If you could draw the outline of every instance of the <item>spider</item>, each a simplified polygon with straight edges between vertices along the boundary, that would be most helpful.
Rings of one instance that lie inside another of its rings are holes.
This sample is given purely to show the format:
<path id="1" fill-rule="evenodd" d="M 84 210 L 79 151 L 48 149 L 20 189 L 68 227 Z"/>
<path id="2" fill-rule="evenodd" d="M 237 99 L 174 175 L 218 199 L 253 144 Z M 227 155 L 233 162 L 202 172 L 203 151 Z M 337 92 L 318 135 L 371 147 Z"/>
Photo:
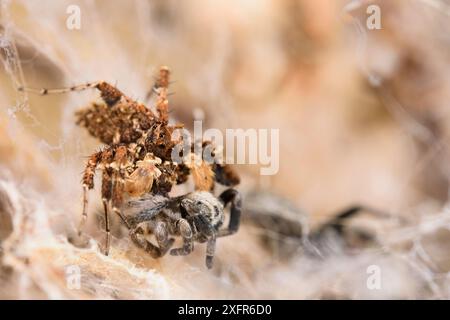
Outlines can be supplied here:
<path id="1" fill-rule="evenodd" d="M 93 88 L 99 90 L 103 103 L 93 102 L 88 106 L 76 112 L 77 124 L 86 128 L 91 135 L 99 139 L 106 146 L 89 157 L 82 177 L 83 189 L 83 203 L 82 216 L 78 230 L 79 236 L 87 219 L 88 197 L 88 191 L 94 188 L 94 178 L 97 168 L 102 171 L 101 193 L 103 205 L 106 236 L 105 241 L 105 255 L 109 254 L 110 240 L 109 210 L 111 206 L 113 212 L 117 214 L 126 226 L 131 228 L 121 210 L 125 196 L 139 197 L 147 193 L 166 195 L 171 191 L 173 185 L 186 182 L 189 175 L 193 175 L 196 190 L 213 189 L 215 180 L 230 187 L 239 183 L 239 179 L 232 169 L 226 164 L 210 164 L 203 161 L 198 165 L 187 165 L 183 163 L 173 163 L 171 157 L 173 148 L 181 141 L 172 141 L 172 133 L 177 129 L 182 128 L 183 124 L 169 125 L 168 108 L 168 91 L 170 71 L 167 66 L 162 66 L 151 92 L 156 94 L 156 113 L 144 105 L 126 96 L 117 88 L 106 82 L 102 81 L 58 89 L 38 89 L 19 87 L 18 90 L 45 95 L 81 91 Z"/>
<path id="2" fill-rule="evenodd" d="M 323 257 L 339 250 L 348 250 L 368 247 L 379 244 L 379 240 L 375 234 L 367 229 L 347 224 L 351 219 L 365 213 L 377 218 L 393 218 L 392 214 L 368 206 L 360 205 L 350 206 L 334 214 L 331 218 L 312 230 L 309 230 L 306 218 L 307 214 L 285 199 L 276 195 L 266 192 L 254 191 L 246 195 L 246 204 L 243 209 L 245 220 L 243 221 L 262 230 L 261 239 L 265 247 L 282 259 L 290 259 L 300 251 L 314 257 Z"/>
<path id="3" fill-rule="evenodd" d="M 129 202 L 129 206 L 139 209 L 138 213 L 128 218 L 127 222 L 131 226 L 130 237 L 135 244 L 146 251 L 154 258 L 159 258 L 165 255 L 174 243 L 174 239 L 169 236 L 180 236 L 183 241 L 182 247 L 170 249 L 170 255 L 189 255 L 194 249 L 194 242 L 202 243 L 207 242 L 206 253 L 206 265 L 208 269 L 212 269 L 216 243 L 216 238 L 231 235 L 237 232 L 239 228 L 241 212 L 241 196 L 237 190 L 230 188 L 221 193 L 217 199 L 212 193 L 205 191 L 197 191 L 173 198 L 156 196 Z M 224 209 L 230 202 L 230 216 L 228 227 L 221 228 L 225 220 Z M 146 230 L 155 235 L 157 246 L 144 238 Z"/>

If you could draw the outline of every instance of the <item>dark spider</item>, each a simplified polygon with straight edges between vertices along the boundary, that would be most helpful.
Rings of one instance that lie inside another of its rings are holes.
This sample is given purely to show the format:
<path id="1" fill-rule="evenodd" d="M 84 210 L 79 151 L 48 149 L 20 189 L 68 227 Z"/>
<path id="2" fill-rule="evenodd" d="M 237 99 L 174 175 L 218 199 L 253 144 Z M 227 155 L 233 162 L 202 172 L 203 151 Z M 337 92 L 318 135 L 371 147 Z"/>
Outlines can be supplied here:
<path id="1" fill-rule="evenodd" d="M 238 191 L 234 189 L 226 189 L 217 199 L 212 193 L 205 191 L 197 191 L 180 196 L 171 198 L 160 196 L 153 196 L 129 202 L 129 206 L 139 209 L 138 213 L 128 218 L 127 222 L 131 226 L 130 237 L 135 244 L 145 250 L 154 258 L 159 258 L 165 255 L 174 243 L 174 239 L 169 236 L 180 236 L 183 241 L 182 247 L 171 249 L 169 254 L 177 256 L 190 254 L 194 248 L 194 242 L 207 243 L 206 252 L 206 268 L 212 268 L 216 244 L 216 238 L 231 235 L 237 232 L 239 228 L 241 212 L 241 197 Z M 226 228 L 221 228 L 225 219 L 224 208 L 231 203 L 229 224 Z M 145 228 L 156 236 L 157 246 L 144 238 L 146 232 Z"/>
<path id="2" fill-rule="evenodd" d="M 389 214 L 373 208 L 361 205 L 350 206 L 338 212 L 322 224 L 310 231 L 306 219 L 307 214 L 285 199 L 267 192 L 252 192 L 245 196 L 245 205 L 243 209 L 244 223 L 254 226 L 261 230 L 261 238 L 263 245 L 280 259 L 288 259 L 301 252 L 314 257 L 324 257 L 336 251 L 369 247 L 378 244 L 378 240 L 375 234 L 364 228 L 348 225 L 349 220 L 363 213 L 369 214 L 376 217 L 386 218 L 393 217 Z"/>

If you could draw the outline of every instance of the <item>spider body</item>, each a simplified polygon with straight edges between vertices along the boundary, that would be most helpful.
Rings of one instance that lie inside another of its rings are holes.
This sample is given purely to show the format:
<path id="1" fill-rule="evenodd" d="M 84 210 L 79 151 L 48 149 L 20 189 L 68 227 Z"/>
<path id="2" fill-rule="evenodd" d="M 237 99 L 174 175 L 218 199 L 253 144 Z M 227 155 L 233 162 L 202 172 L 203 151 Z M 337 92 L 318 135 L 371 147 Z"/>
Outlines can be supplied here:
<path id="1" fill-rule="evenodd" d="M 155 196 L 130 202 L 129 206 L 138 208 L 139 212 L 131 217 L 127 221 L 131 228 L 130 236 L 134 243 L 148 252 L 152 257 L 157 258 L 164 256 L 169 250 L 171 255 L 186 255 L 194 251 L 194 242 L 207 243 L 206 252 L 206 266 L 212 269 L 216 243 L 216 238 L 231 235 L 238 231 L 240 222 L 241 210 L 241 195 L 234 189 L 226 189 L 217 199 L 212 193 L 204 191 L 197 191 L 178 197 L 170 198 Z M 224 209 L 230 202 L 230 218 L 228 227 L 222 228 L 225 218 Z M 182 247 L 171 249 L 175 239 L 170 236 L 180 236 L 183 241 Z M 144 236 L 147 232 L 154 233 L 158 245 L 149 242 Z"/>

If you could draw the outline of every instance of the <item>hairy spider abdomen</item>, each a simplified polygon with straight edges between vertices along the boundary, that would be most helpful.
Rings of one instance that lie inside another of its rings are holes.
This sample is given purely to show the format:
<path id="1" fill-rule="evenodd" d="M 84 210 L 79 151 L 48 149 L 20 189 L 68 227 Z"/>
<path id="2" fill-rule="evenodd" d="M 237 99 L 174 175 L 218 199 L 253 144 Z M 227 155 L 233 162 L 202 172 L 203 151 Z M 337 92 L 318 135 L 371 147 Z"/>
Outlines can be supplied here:
<path id="1" fill-rule="evenodd" d="M 126 144 L 135 142 L 147 131 L 155 124 L 156 120 L 154 114 L 144 106 L 124 98 L 111 106 L 104 103 L 93 103 L 88 107 L 76 112 L 77 124 L 86 128 L 91 135 L 97 138 L 103 143 L 110 145 L 120 143 Z"/>

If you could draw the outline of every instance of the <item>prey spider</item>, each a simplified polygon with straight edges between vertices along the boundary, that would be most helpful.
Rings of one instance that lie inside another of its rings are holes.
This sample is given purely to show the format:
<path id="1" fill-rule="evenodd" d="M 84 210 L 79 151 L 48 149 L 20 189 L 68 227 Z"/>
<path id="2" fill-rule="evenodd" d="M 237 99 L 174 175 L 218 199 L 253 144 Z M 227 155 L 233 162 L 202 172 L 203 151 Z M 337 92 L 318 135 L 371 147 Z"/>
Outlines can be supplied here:
<path id="1" fill-rule="evenodd" d="M 380 240 L 372 228 L 367 228 L 349 223 L 352 219 L 364 214 L 373 218 L 393 219 L 402 220 L 391 213 L 364 205 L 353 205 L 337 212 L 324 222 L 310 230 L 307 218 L 308 214 L 283 197 L 264 191 L 253 191 L 245 195 L 246 201 L 243 209 L 244 223 L 248 224 L 260 231 L 260 238 L 264 246 L 281 260 L 286 260 L 296 256 L 300 251 L 312 257 L 322 258 L 328 255 L 338 252 L 354 252 L 360 249 L 380 245 Z"/>
<path id="2" fill-rule="evenodd" d="M 127 221 L 132 228 L 130 235 L 133 242 L 147 252 L 154 258 L 158 258 L 164 256 L 174 243 L 174 239 L 169 236 L 181 236 L 183 243 L 182 247 L 169 250 L 171 255 L 188 255 L 194 250 L 194 242 L 207 242 L 206 253 L 206 267 L 212 269 L 216 243 L 216 238 L 231 235 L 238 231 L 241 213 L 241 196 L 236 190 L 230 188 L 221 193 L 218 198 L 206 191 L 197 191 L 177 197 L 170 198 L 154 196 L 148 199 L 144 198 L 136 201 L 129 202 L 130 206 L 140 209 L 137 214 L 129 217 Z M 224 209 L 230 202 L 230 218 L 227 228 L 221 228 L 224 222 Z M 153 244 L 144 237 L 148 230 L 155 235 L 157 245 Z"/>
<path id="3" fill-rule="evenodd" d="M 165 65 L 159 69 L 159 74 L 151 91 L 156 95 L 156 113 L 143 104 L 132 99 L 123 94 L 119 89 L 106 82 L 102 81 L 58 89 L 38 89 L 19 87 L 18 90 L 45 95 L 81 91 L 94 88 L 100 91 L 102 103 L 94 102 L 88 106 L 76 112 L 77 124 L 86 128 L 92 136 L 99 139 L 106 146 L 89 157 L 82 177 L 83 189 L 83 201 L 82 218 L 78 229 L 80 234 L 87 219 L 88 197 L 88 191 L 94 188 L 94 177 L 97 169 L 102 171 L 101 193 L 103 205 L 106 236 L 105 241 L 105 254 L 108 255 L 110 244 L 110 228 L 109 213 L 110 209 L 119 216 L 128 229 L 132 228 L 121 211 L 126 196 L 139 197 L 148 193 L 167 196 L 173 185 L 186 182 L 190 174 L 193 176 L 196 190 L 213 190 L 215 181 L 228 186 L 233 186 L 239 183 L 239 178 L 227 164 L 211 164 L 203 161 L 198 165 L 187 165 L 183 163 L 174 163 L 171 158 L 172 150 L 179 141 L 172 141 L 172 134 L 177 128 L 182 128 L 183 124 L 169 125 L 168 106 L 168 91 L 170 71 Z"/>

